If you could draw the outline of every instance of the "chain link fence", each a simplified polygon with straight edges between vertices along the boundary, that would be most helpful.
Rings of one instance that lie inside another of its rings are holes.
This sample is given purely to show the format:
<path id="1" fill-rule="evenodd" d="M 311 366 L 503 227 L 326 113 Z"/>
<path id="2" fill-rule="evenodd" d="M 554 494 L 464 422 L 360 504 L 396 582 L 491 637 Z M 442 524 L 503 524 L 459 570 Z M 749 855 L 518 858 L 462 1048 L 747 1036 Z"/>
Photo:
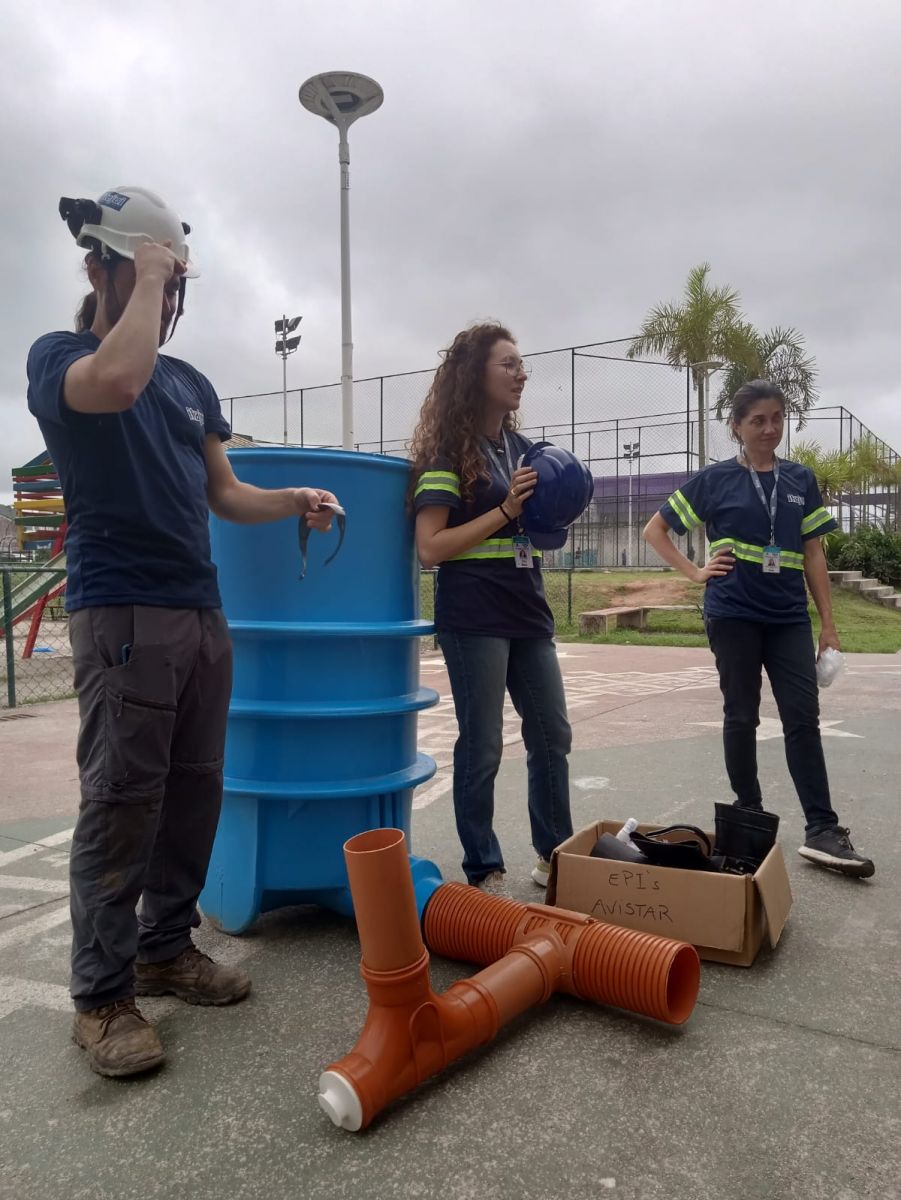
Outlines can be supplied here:
<path id="1" fill-rule="evenodd" d="M 532 370 L 523 406 L 523 432 L 533 440 L 548 440 L 570 448 L 586 463 L 596 479 L 592 504 L 573 529 L 567 547 L 545 556 L 545 566 L 553 568 L 658 567 L 662 562 L 641 537 L 642 527 L 673 491 L 701 466 L 697 397 L 687 370 L 675 370 L 667 363 L 626 359 L 624 352 L 631 338 L 526 355 Z M 358 450 L 403 457 L 433 374 L 432 369 L 360 380 L 355 385 L 355 445 Z M 340 385 L 294 390 L 288 393 L 289 442 L 303 446 L 336 446 L 340 444 Z M 802 432 L 788 424 L 783 451 L 789 457 L 794 440 L 815 441 L 823 451 L 846 451 L 867 440 L 889 465 L 897 464 L 899 455 L 844 407 L 813 409 Z M 875 486 L 839 497 L 832 509 L 842 529 L 869 522 L 896 529 L 901 525 L 901 486 Z M 282 394 L 278 393 L 228 398 L 224 403 L 234 429 L 264 443 L 282 440 Z M 708 458 L 716 462 L 736 453 L 727 428 L 712 408 L 707 423 Z M 692 559 L 700 553 L 697 536 L 680 538 L 680 547 Z M 714 372 L 709 390 L 714 397 L 718 389 Z"/>
<path id="2" fill-rule="evenodd" d="M 673 491 L 700 467 L 697 400 L 688 370 L 675 370 L 667 363 L 625 358 L 630 339 L 616 340 L 525 355 L 532 369 L 523 407 L 523 432 L 533 440 L 548 440 L 571 449 L 587 464 L 595 479 L 594 499 L 573 528 L 565 548 L 544 554 L 547 595 L 561 634 L 574 633 L 573 574 L 592 569 L 660 567 L 660 560 L 641 538 L 642 527 Z M 289 445 L 332 448 L 341 445 L 341 384 L 224 398 L 223 407 L 235 432 L 262 444 L 283 444 L 286 423 Z M 0 704 L 31 702 L 72 695 L 72 667 L 65 616 L 57 599 L 44 611 L 33 647 L 28 647 L 30 622 L 14 610 L 13 638 L 0 637 Z M 435 368 L 363 379 L 354 384 L 355 446 L 360 451 L 403 457 L 433 375 Z M 867 441 L 888 465 L 898 465 L 899 455 L 844 407 L 823 407 L 808 414 L 803 432 L 788 426 L 782 451 L 787 457 L 799 439 L 816 442 L 823 451 L 847 451 Z M 896 486 L 878 485 L 840 496 L 831 507 L 842 529 L 865 523 L 901 528 L 901 482 Z M 727 429 L 711 409 L 708 421 L 708 458 L 719 461 L 736 452 Z M 10 592 L 15 594 L 30 566 L 0 562 L 0 574 Z M 434 573 L 423 572 L 422 611 L 427 618 L 433 613 Z M 690 535 L 679 540 L 682 550 L 693 559 L 702 548 Z M 714 374 L 709 391 L 714 398 L 718 390 Z"/>
<path id="3" fill-rule="evenodd" d="M 40 566 L 6 565 L 0 563 L 0 708 L 14 708 L 20 705 L 67 698 L 74 695 L 74 669 L 68 635 L 68 621 L 63 607 L 65 581 L 60 572 L 49 572 Z M 37 621 L 33 620 L 42 595 L 49 592 L 49 597 L 43 605 Z"/>

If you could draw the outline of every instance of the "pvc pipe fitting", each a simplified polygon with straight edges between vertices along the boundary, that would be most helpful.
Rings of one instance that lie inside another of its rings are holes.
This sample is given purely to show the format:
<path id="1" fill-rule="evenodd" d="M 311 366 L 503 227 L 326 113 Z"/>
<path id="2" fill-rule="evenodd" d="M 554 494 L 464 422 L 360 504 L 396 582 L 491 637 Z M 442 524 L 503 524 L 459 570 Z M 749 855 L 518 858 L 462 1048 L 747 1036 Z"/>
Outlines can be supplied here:
<path id="1" fill-rule="evenodd" d="M 698 961 L 694 948 L 633 931 L 613 929 L 582 915 L 537 905 L 528 906 L 509 901 L 472 906 L 470 892 L 481 901 L 498 899 L 461 885 L 443 885 L 434 891 L 426 909 L 425 923 L 433 940 L 468 958 L 490 964 L 475 976 L 455 983 L 440 997 L 430 988 L 428 952 L 423 944 L 404 836 L 400 830 L 380 828 L 359 835 L 346 843 L 344 850 L 362 950 L 361 972 L 371 1001 L 366 1021 L 355 1049 L 321 1074 L 319 1104 L 336 1125 L 354 1131 L 365 1127 L 388 1104 L 469 1051 L 492 1040 L 501 1026 L 559 990 L 672 1020 L 685 1020 L 697 995 Z M 614 982 L 606 987 L 603 976 L 613 962 Z M 606 930 L 626 938 L 603 936 Z"/>

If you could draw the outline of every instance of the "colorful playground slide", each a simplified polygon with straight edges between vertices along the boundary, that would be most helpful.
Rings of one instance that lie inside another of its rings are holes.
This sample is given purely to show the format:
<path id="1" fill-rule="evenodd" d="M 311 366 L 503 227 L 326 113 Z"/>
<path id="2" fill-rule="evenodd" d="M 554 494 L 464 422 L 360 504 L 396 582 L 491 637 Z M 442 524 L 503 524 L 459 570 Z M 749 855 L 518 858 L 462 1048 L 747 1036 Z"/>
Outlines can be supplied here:
<path id="1" fill-rule="evenodd" d="M 24 466 L 13 469 L 14 519 L 20 548 L 49 553 L 49 557 L 39 570 L 24 571 L 20 580 L 11 591 L 12 609 L 8 616 L 0 605 L 0 637 L 6 637 L 6 622 L 13 626 L 21 620 L 30 619 L 30 626 L 23 652 L 24 659 L 31 657 L 47 604 L 66 589 L 66 558 L 64 548 L 66 520 L 62 491 L 57 474 L 48 453 L 44 451 Z"/>

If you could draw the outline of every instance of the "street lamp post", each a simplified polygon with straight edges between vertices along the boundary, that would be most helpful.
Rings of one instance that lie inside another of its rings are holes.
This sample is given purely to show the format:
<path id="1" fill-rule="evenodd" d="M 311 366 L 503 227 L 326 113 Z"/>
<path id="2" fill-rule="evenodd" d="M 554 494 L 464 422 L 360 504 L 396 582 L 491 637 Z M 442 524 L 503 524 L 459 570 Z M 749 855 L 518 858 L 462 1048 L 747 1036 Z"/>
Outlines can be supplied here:
<path id="1" fill-rule="evenodd" d="M 709 360 L 690 364 L 690 368 L 697 381 L 699 396 L 698 404 L 699 416 L 699 464 L 702 469 L 709 461 L 709 405 L 707 383 L 710 375 L 723 367 L 724 363 L 718 360 Z"/>
<path id="2" fill-rule="evenodd" d="M 331 72 L 311 77 L 299 89 L 299 101 L 309 111 L 327 120 L 337 128 L 339 136 L 340 194 L 341 301 L 342 321 L 342 444 L 345 449 L 352 449 L 354 442 L 353 399 L 353 357 L 350 277 L 349 212 L 349 157 L 348 129 L 354 121 L 378 109 L 385 98 L 381 86 L 369 77 L 357 73 Z"/>
<path id="3" fill-rule="evenodd" d="M 633 521 L 633 514 L 632 503 L 633 499 L 632 484 L 633 462 L 640 457 L 640 442 L 623 443 L 623 457 L 629 462 L 628 489 L 628 533 L 627 556 L 627 566 L 632 567 Z"/>
<path id="4" fill-rule="evenodd" d="M 278 336 L 275 348 L 276 354 L 282 358 L 283 370 L 283 444 L 288 445 L 287 369 L 287 357 L 296 351 L 301 341 L 301 334 L 293 337 L 287 336 L 296 330 L 302 320 L 301 316 L 288 319 L 283 313 L 282 319 L 274 322 L 275 331 Z"/>
<path id="5" fill-rule="evenodd" d="M 702 469 L 709 463 L 709 400 L 707 390 L 707 382 L 711 374 L 721 369 L 725 363 L 719 360 L 706 360 L 689 364 L 697 382 L 699 397 L 698 403 L 699 417 L 699 464 Z M 702 549 L 702 561 L 700 565 L 704 565 L 709 557 L 709 544 L 705 530 Z"/>

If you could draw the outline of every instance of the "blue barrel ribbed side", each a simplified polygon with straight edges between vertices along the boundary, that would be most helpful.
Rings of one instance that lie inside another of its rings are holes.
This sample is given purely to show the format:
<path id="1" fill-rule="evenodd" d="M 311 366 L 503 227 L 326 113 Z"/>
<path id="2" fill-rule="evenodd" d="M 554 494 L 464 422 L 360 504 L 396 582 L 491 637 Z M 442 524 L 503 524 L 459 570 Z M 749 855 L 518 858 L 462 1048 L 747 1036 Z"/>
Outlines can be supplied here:
<path id="1" fill-rule="evenodd" d="M 419 574 L 404 502 L 409 470 L 405 462 L 379 456 L 326 450 L 252 448 L 228 453 L 238 479 L 263 488 L 318 486 L 335 492 L 348 512 L 345 542 L 334 562 L 323 565 L 337 545 L 337 532 L 309 536 L 307 574 L 302 580 L 297 518 L 245 527 L 213 519 L 210 531 L 225 612 L 234 644 L 234 682 L 228 722 L 223 809 L 200 907 L 224 929 L 238 933 L 262 911 L 287 904 L 319 903 L 349 915 L 352 910 L 343 857 L 343 842 L 363 830 L 385 826 L 403 829 L 410 845 L 413 789 L 434 774 L 435 762 L 417 752 L 417 714 L 438 702 L 436 692 L 419 686 L 419 638 L 433 631 L 419 616 Z"/>

